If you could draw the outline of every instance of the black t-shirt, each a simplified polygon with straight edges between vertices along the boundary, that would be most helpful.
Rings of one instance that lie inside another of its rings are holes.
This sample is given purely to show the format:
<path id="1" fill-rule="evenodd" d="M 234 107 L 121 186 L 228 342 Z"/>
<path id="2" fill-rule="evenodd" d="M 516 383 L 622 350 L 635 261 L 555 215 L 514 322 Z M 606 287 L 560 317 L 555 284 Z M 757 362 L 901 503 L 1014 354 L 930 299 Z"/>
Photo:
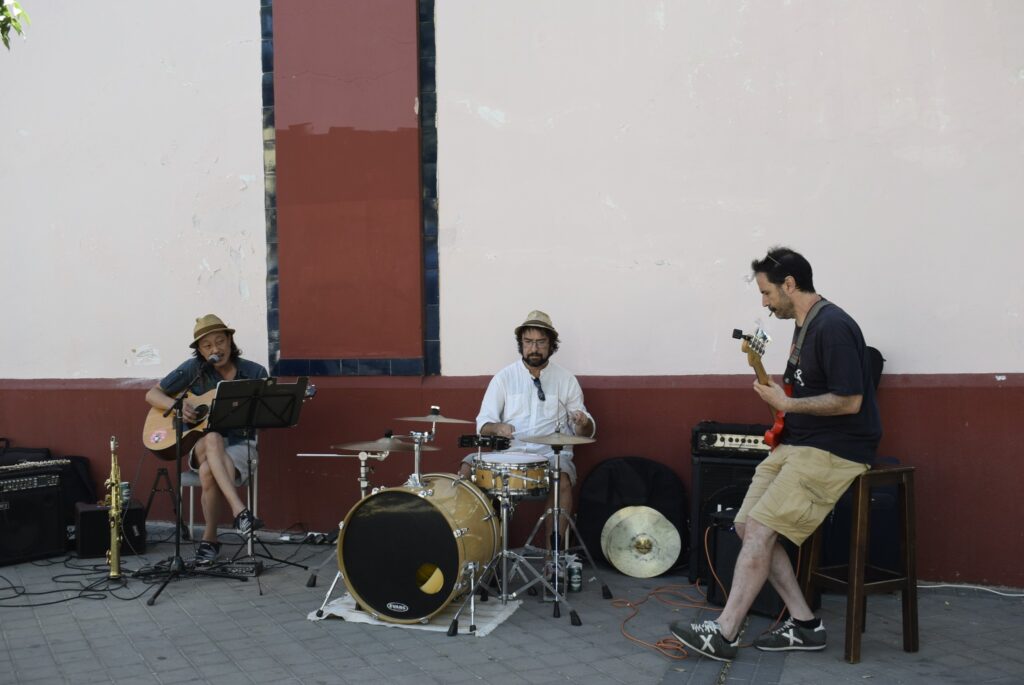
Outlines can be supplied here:
<path id="1" fill-rule="evenodd" d="M 793 398 L 810 397 L 830 393 L 843 396 L 862 395 L 861 409 L 856 415 L 818 416 L 787 412 L 782 440 L 786 444 L 820 448 L 848 460 L 864 463 L 874 462 L 882 430 L 873 382 L 866 354 L 866 345 L 859 326 L 846 312 L 832 303 L 821 308 L 810 323 L 802 347 L 800 359 L 792 380 Z M 799 332 L 798 327 L 794 333 L 794 343 Z"/>

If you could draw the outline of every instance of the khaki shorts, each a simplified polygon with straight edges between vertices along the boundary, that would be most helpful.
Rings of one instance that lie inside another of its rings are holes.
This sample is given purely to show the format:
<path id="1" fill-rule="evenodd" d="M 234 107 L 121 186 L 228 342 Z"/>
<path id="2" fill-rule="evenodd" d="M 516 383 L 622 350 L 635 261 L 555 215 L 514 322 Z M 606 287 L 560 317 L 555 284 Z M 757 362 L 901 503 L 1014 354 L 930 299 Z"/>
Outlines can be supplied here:
<path id="1" fill-rule="evenodd" d="M 744 500 L 735 518 L 735 523 L 742 523 L 750 517 L 799 545 L 814 532 L 855 478 L 869 469 L 868 465 L 844 459 L 818 448 L 781 445 L 758 465 Z"/>

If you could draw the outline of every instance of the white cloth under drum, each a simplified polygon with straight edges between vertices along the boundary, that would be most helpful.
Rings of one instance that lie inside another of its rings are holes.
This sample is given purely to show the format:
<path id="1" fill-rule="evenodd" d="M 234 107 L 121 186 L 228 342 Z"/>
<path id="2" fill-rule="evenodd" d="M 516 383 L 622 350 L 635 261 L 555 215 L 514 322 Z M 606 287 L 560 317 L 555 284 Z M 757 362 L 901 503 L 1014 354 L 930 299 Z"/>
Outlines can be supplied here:
<path id="1" fill-rule="evenodd" d="M 318 617 L 315 611 L 309 613 L 307 619 L 315 621 L 334 616 L 350 622 L 399 628 L 405 628 L 446 633 L 461 602 L 452 602 L 425 624 L 417 623 L 408 624 L 381 621 L 362 611 L 357 611 L 354 598 L 346 592 L 343 596 L 328 603 L 324 609 L 323 616 Z M 477 637 L 485 637 L 513 614 L 520 606 L 522 600 L 513 600 L 504 605 L 492 596 L 489 602 L 476 602 L 475 620 Z M 474 634 L 469 631 L 471 623 L 468 605 L 459 618 L 458 634 Z"/>

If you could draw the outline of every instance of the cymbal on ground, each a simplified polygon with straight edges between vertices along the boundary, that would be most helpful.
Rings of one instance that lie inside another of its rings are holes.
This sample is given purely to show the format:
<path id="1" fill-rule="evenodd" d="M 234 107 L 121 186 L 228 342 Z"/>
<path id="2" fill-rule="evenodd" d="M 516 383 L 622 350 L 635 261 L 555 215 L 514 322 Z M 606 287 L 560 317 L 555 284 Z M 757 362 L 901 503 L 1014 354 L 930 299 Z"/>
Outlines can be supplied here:
<path id="1" fill-rule="evenodd" d="M 662 574 L 674 565 L 681 551 L 681 538 L 678 530 L 666 517 L 652 508 L 644 506 L 623 507 L 613 514 L 604 525 L 601 535 L 601 546 L 606 558 L 616 569 L 627 575 L 640 578 L 648 578 Z"/>

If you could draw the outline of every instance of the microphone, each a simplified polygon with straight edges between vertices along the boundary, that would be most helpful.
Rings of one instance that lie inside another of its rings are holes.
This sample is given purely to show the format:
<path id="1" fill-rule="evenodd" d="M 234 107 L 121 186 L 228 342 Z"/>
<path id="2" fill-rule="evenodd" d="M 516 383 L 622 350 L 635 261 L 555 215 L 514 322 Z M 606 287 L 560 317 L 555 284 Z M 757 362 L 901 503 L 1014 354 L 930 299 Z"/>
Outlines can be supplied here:
<path id="1" fill-rule="evenodd" d="M 213 354 L 205 360 L 207 365 L 213 365 L 221 361 L 221 357 L 217 354 Z"/>

